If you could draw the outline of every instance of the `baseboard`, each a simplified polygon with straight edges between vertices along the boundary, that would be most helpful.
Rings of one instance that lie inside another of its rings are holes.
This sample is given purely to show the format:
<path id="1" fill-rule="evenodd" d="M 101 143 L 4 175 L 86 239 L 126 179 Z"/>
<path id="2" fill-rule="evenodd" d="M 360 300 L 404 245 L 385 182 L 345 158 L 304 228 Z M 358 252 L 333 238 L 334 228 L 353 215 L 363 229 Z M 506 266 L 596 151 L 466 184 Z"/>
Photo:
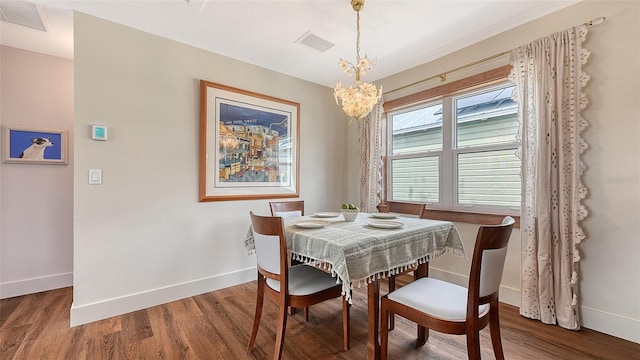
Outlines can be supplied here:
<path id="1" fill-rule="evenodd" d="M 83 305 L 77 306 L 74 302 L 71 307 L 71 319 L 70 323 L 72 327 L 143 309 L 205 293 L 255 280 L 257 270 L 253 267 L 248 269 L 183 283 L 143 292 Z"/>
<path id="2" fill-rule="evenodd" d="M 591 308 L 582 306 L 581 309 L 581 322 L 583 327 L 604 333 L 640 344 L 640 320 L 633 319 Z"/>
<path id="3" fill-rule="evenodd" d="M 51 275 L 35 278 L 21 280 L 3 283 L 0 283 L 0 299 L 8 298 L 46 291 L 56 289 L 72 286 L 73 282 L 73 272 L 65 273 Z"/>

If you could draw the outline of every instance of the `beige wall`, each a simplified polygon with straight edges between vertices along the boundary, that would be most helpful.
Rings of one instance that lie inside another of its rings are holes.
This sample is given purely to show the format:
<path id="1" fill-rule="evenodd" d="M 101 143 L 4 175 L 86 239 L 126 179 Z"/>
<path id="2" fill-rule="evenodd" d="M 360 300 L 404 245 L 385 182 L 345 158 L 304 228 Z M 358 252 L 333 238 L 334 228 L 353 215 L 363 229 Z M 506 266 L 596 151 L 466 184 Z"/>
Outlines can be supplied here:
<path id="1" fill-rule="evenodd" d="M 72 252 L 73 176 L 73 159 L 66 165 L 0 164 L 0 298 L 12 297 L 71 285 L 73 272 Z M 5 46 L 0 46 L 0 124 L 19 127 L 69 130 L 73 135 L 73 61 Z M 69 145 L 72 152 L 73 144 L 72 138 Z"/>
<path id="2" fill-rule="evenodd" d="M 591 214 L 582 224 L 587 236 L 580 246 L 581 267 L 580 310 L 584 326 L 633 341 L 640 342 L 640 240 L 637 229 L 640 222 L 640 135 L 640 54 L 639 37 L 640 4 L 636 1 L 584 1 L 434 61 L 381 80 L 379 84 L 390 90 L 511 49 L 552 33 L 603 16 L 607 19 L 604 24 L 590 28 L 585 47 L 592 52 L 585 70 L 592 77 L 585 89 L 591 103 L 582 115 L 591 125 L 582 133 L 589 146 L 582 158 L 587 167 L 583 180 L 590 192 L 584 203 Z M 501 299 L 519 305 L 520 234 L 517 230 L 512 237 L 502 285 Z M 466 281 L 469 263 L 452 255 L 446 255 L 432 262 L 433 274 L 462 282 Z M 448 82 L 508 63 L 508 56 L 494 61 L 449 75 Z M 469 224 L 457 224 L 465 241 L 466 248 L 472 252 L 477 227 Z M 384 100 L 390 100 L 413 92 L 440 85 L 439 79 L 409 89 L 387 94 Z M 357 164 L 357 159 L 351 158 L 349 164 Z"/>
<path id="3" fill-rule="evenodd" d="M 248 64 L 78 13 L 75 17 L 75 133 L 74 299 L 71 324 L 78 324 L 201 293 L 255 279 L 255 257 L 248 255 L 243 245 L 243 239 L 249 225 L 249 210 L 264 214 L 269 213 L 267 200 L 198 203 L 199 80 L 203 79 L 300 103 L 301 195 L 309 212 L 339 208 L 345 196 L 346 162 L 344 155 L 346 122 L 335 105 L 330 89 Z M 92 141 L 89 136 L 90 124 L 106 124 L 109 129 L 109 142 Z M 103 185 L 87 185 L 87 171 L 94 168 L 103 170 Z"/>

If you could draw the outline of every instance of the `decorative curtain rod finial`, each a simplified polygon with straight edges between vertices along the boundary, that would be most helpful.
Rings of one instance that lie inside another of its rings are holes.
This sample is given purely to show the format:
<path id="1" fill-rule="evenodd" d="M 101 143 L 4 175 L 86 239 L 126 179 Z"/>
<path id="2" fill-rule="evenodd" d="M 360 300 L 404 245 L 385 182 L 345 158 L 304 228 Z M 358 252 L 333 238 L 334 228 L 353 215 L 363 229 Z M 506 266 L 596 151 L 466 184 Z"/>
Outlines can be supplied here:
<path id="1" fill-rule="evenodd" d="M 592 20 L 588 22 L 584 23 L 584 25 L 589 26 L 596 26 L 601 24 L 605 22 L 607 18 L 603 17 L 599 17 L 597 18 Z"/>

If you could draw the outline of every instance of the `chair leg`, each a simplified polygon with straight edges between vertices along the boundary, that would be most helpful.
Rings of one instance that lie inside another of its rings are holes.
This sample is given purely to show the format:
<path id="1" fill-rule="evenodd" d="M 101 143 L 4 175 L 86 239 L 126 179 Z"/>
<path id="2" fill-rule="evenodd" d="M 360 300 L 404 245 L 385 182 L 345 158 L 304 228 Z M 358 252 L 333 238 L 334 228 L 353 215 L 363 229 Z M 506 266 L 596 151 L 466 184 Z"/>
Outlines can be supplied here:
<path id="1" fill-rule="evenodd" d="M 247 350 L 249 351 L 252 349 L 256 339 L 259 327 L 263 305 L 264 299 L 264 280 L 260 274 L 257 283 L 257 288 L 256 307 L 254 317 L 254 321 L 250 338 Z"/>
<path id="2" fill-rule="evenodd" d="M 274 355 L 273 360 L 280 360 L 282 356 L 285 335 L 286 329 L 287 315 L 289 306 L 285 303 L 281 303 L 279 309 L 278 324 L 275 344 Z"/>
<path id="3" fill-rule="evenodd" d="M 467 338 L 468 360 L 481 360 L 480 350 L 479 335 L 479 331 L 476 329 L 467 329 Z"/>
<path id="4" fill-rule="evenodd" d="M 421 325 L 417 325 L 417 335 L 416 348 L 421 346 L 425 344 L 429 336 L 429 329 Z M 429 263 L 425 261 L 425 263 L 418 265 L 417 269 L 413 270 L 414 281 L 422 277 L 427 277 L 429 270 Z"/>
<path id="5" fill-rule="evenodd" d="M 309 319 L 309 311 L 308 307 L 304 307 L 303 309 L 304 313 L 304 317 L 305 321 L 308 321 Z M 295 307 L 289 307 L 288 314 L 289 315 L 291 316 L 296 314 L 297 311 Z"/>
<path id="6" fill-rule="evenodd" d="M 395 275 L 393 275 L 388 278 L 388 292 L 390 293 L 396 290 L 396 279 Z M 389 330 L 393 330 L 395 327 L 395 315 L 390 313 L 389 318 Z"/>
<path id="7" fill-rule="evenodd" d="M 290 257 L 289 258 L 289 266 L 293 266 L 295 265 L 302 264 L 302 262 L 295 260 Z M 296 312 L 297 312 L 295 307 L 289 307 L 288 312 L 289 315 L 292 316 L 296 314 Z"/>
<path id="8" fill-rule="evenodd" d="M 504 360 L 504 355 L 501 340 L 500 328 L 499 319 L 498 301 L 496 300 L 490 303 L 490 324 L 489 322 L 490 329 L 491 339 L 493 347 L 496 360 Z"/>
<path id="9" fill-rule="evenodd" d="M 388 305 L 386 297 L 383 297 L 381 301 L 380 314 L 381 323 L 380 328 L 380 356 L 381 360 L 387 360 L 388 346 L 389 325 L 388 323 L 389 319 L 395 317 L 395 314 L 388 311 Z"/>
<path id="10" fill-rule="evenodd" d="M 427 339 L 429 334 L 428 329 L 423 326 L 419 325 L 417 325 L 417 336 L 416 343 L 415 347 L 417 348 L 426 344 Z"/>
<path id="11" fill-rule="evenodd" d="M 345 351 L 348 351 L 350 347 L 350 308 L 351 306 L 346 299 L 346 296 L 342 296 L 343 314 L 343 346 Z"/>

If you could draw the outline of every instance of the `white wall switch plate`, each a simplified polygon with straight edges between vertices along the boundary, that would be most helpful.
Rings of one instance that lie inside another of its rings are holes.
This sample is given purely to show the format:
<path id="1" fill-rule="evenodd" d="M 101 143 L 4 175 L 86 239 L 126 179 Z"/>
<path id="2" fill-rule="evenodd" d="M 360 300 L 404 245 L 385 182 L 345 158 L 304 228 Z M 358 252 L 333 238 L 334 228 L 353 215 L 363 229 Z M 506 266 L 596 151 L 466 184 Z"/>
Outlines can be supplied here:
<path id="1" fill-rule="evenodd" d="M 91 185 L 98 185 L 102 184 L 102 170 L 100 169 L 89 169 L 89 176 L 88 183 Z"/>

